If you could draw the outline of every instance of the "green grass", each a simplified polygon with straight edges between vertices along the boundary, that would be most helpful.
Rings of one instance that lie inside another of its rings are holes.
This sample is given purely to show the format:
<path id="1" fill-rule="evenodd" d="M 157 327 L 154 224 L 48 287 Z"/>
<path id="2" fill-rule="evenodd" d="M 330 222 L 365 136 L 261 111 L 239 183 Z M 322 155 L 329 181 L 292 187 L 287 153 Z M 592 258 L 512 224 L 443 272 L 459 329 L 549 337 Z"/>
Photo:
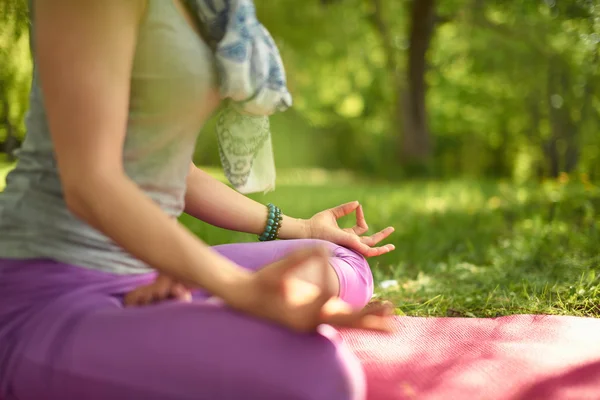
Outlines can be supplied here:
<path id="1" fill-rule="evenodd" d="M 289 214 L 305 218 L 323 209 L 356 199 L 363 203 L 368 222 L 373 231 L 392 225 L 397 229 L 390 241 L 396 245 L 396 251 L 370 261 L 378 286 L 377 295 L 395 302 L 399 314 L 422 316 L 479 316 L 490 317 L 519 313 L 558 314 L 600 317 L 600 189 L 586 182 L 553 182 L 532 186 L 518 186 L 499 182 L 414 182 L 397 185 L 355 182 L 346 174 L 329 174 L 322 171 L 282 171 L 276 192 L 251 196 L 262 202 L 274 202 Z M 221 230 L 184 216 L 181 221 L 210 244 L 217 244 L 256 240 L 253 236 Z M 0 177 L 9 168 L 0 164 Z M 353 222 L 346 218 L 342 223 L 347 226 Z"/>

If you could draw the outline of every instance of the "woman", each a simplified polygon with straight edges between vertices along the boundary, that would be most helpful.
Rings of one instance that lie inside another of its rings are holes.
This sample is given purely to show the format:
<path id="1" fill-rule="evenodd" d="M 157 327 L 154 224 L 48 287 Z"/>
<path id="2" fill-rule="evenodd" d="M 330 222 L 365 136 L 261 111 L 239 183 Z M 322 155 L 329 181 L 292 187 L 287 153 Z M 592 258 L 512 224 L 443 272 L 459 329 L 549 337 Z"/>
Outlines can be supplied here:
<path id="1" fill-rule="evenodd" d="M 251 1 L 103 0 L 37 0 L 32 3 L 32 41 L 35 67 L 25 141 L 15 170 L 8 176 L 6 190 L 0 196 L 0 399 L 46 399 L 363 399 L 364 382 L 356 359 L 346 351 L 329 325 L 385 330 L 387 308 L 363 308 L 372 294 L 372 279 L 364 256 L 376 256 L 394 249 L 392 245 L 374 247 L 392 232 L 391 227 L 368 238 L 362 208 L 356 201 L 319 213 L 307 221 L 283 215 L 277 207 L 260 205 L 217 181 L 190 163 L 197 132 L 223 99 L 227 105 L 221 119 L 219 136 L 226 173 L 236 188 L 244 192 L 268 189 L 274 181 L 263 113 L 283 109 L 290 104 L 276 50 L 263 28 L 254 21 Z M 214 225 L 228 229 L 260 235 L 261 242 L 209 247 L 176 222 L 182 211 Z M 268 72 L 267 84 L 246 100 L 234 86 L 256 81 L 262 70 Z M 340 230 L 335 219 L 356 211 L 358 225 L 350 230 Z M 241 50 L 227 41 L 233 36 L 242 37 L 248 45 Z M 239 144 L 260 143 L 253 152 L 239 152 Z M 252 71 L 241 79 L 238 71 Z"/>

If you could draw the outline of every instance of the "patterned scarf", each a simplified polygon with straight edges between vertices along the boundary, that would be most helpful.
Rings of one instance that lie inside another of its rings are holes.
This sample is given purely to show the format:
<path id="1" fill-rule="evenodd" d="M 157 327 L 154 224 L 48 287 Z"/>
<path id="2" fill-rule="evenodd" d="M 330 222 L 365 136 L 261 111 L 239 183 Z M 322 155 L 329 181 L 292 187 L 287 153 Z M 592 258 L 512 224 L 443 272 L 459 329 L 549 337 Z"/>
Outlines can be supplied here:
<path id="1" fill-rule="evenodd" d="M 285 72 L 279 52 L 269 32 L 261 25 L 257 19 L 253 0 L 185 0 L 188 5 L 198 18 L 205 37 L 215 54 L 219 78 L 220 94 L 226 104 L 218 116 L 217 129 L 220 157 L 226 177 L 235 188 L 242 193 L 264 192 L 275 189 L 275 169 L 268 115 L 285 110 L 293 104 L 291 96 L 287 89 Z"/>

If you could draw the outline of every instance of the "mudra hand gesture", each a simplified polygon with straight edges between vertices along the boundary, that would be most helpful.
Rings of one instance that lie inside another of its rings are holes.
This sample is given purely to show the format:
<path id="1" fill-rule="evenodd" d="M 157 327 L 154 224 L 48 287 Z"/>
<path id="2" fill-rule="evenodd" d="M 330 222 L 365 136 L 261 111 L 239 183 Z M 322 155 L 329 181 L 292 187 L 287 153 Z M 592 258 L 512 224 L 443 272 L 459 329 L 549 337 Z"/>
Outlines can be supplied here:
<path id="1" fill-rule="evenodd" d="M 362 206 L 358 201 L 354 201 L 317 213 L 307 221 L 309 237 L 329 241 L 356 251 L 365 257 L 372 257 L 381 255 L 389 252 L 395 249 L 394 245 L 388 244 L 377 247 L 377 244 L 388 237 L 394 231 L 394 227 L 388 227 L 370 236 L 363 236 L 369 230 L 364 214 Z M 356 212 L 356 223 L 355 227 L 343 229 L 339 227 L 337 220 L 352 213 Z"/>

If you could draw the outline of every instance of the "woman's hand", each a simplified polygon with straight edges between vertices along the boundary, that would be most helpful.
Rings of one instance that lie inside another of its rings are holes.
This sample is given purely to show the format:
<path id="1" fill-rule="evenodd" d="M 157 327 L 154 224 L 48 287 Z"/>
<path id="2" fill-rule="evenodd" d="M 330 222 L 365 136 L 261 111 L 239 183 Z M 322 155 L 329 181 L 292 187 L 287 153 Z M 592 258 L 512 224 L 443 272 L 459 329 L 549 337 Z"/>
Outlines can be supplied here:
<path id="1" fill-rule="evenodd" d="M 233 308 L 245 313 L 274 322 L 300 332 L 310 332 L 315 330 L 319 324 L 328 324 L 337 327 L 355 328 L 382 331 L 389 331 L 387 316 L 392 313 L 392 308 L 385 304 L 378 307 L 371 307 L 360 310 L 356 310 L 335 296 L 334 290 L 328 285 L 327 273 L 329 266 L 329 251 L 325 248 L 317 247 L 302 250 L 292 253 L 283 259 L 267 266 L 233 284 L 224 301 Z M 321 282 L 317 285 L 306 282 L 293 277 L 291 271 L 317 263 L 323 272 Z"/>
<path id="2" fill-rule="evenodd" d="M 186 302 L 190 302 L 192 298 L 190 290 L 183 284 L 163 274 L 159 274 L 155 280 L 155 281 L 150 284 L 136 288 L 125 296 L 124 303 L 127 306 L 143 306 L 169 299 L 173 299 Z"/>
<path id="3" fill-rule="evenodd" d="M 389 331 L 387 317 L 393 313 L 393 307 L 389 303 L 367 307 L 362 310 L 356 310 L 336 296 L 334 290 L 328 286 L 329 251 L 325 248 L 316 247 L 293 252 L 283 259 L 233 281 L 222 300 L 231 307 L 239 311 L 259 318 L 268 320 L 296 331 L 303 332 L 315 331 L 318 325 L 327 324 L 340 328 L 354 328 L 381 331 Z M 143 306 L 170 298 L 191 302 L 191 294 L 186 286 L 161 273 L 153 283 L 134 289 L 125 296 L 125 306 Z M 314 267 L 315 263 L 323 270 L 322 280 L 315 285 L 293 277 L 291 272 L 302 267 Z"/>
<path id="4" fill-rule="evenodd" d="M 389 236 L 394 231 L 394 227 L 388 227 L 381 231 L 370 236 L 363 236 L 368 230 L 368 226 L 365 219 L 362 207 L 358 201 L 354 201 L 321 212 L 316 214 L 311 218 L 307 222 L 309 237 L 328 241 L 352 249 L 366 257 L 372 257 L 381 255 L 389 252 L 395 249 L 394 245 L 389 244 L 378 247 L 376 245 Z M 343 229 L 339 227 L 337 220 L 355 211 L 356 213 L 356 225 L 352 228 Z"/>

